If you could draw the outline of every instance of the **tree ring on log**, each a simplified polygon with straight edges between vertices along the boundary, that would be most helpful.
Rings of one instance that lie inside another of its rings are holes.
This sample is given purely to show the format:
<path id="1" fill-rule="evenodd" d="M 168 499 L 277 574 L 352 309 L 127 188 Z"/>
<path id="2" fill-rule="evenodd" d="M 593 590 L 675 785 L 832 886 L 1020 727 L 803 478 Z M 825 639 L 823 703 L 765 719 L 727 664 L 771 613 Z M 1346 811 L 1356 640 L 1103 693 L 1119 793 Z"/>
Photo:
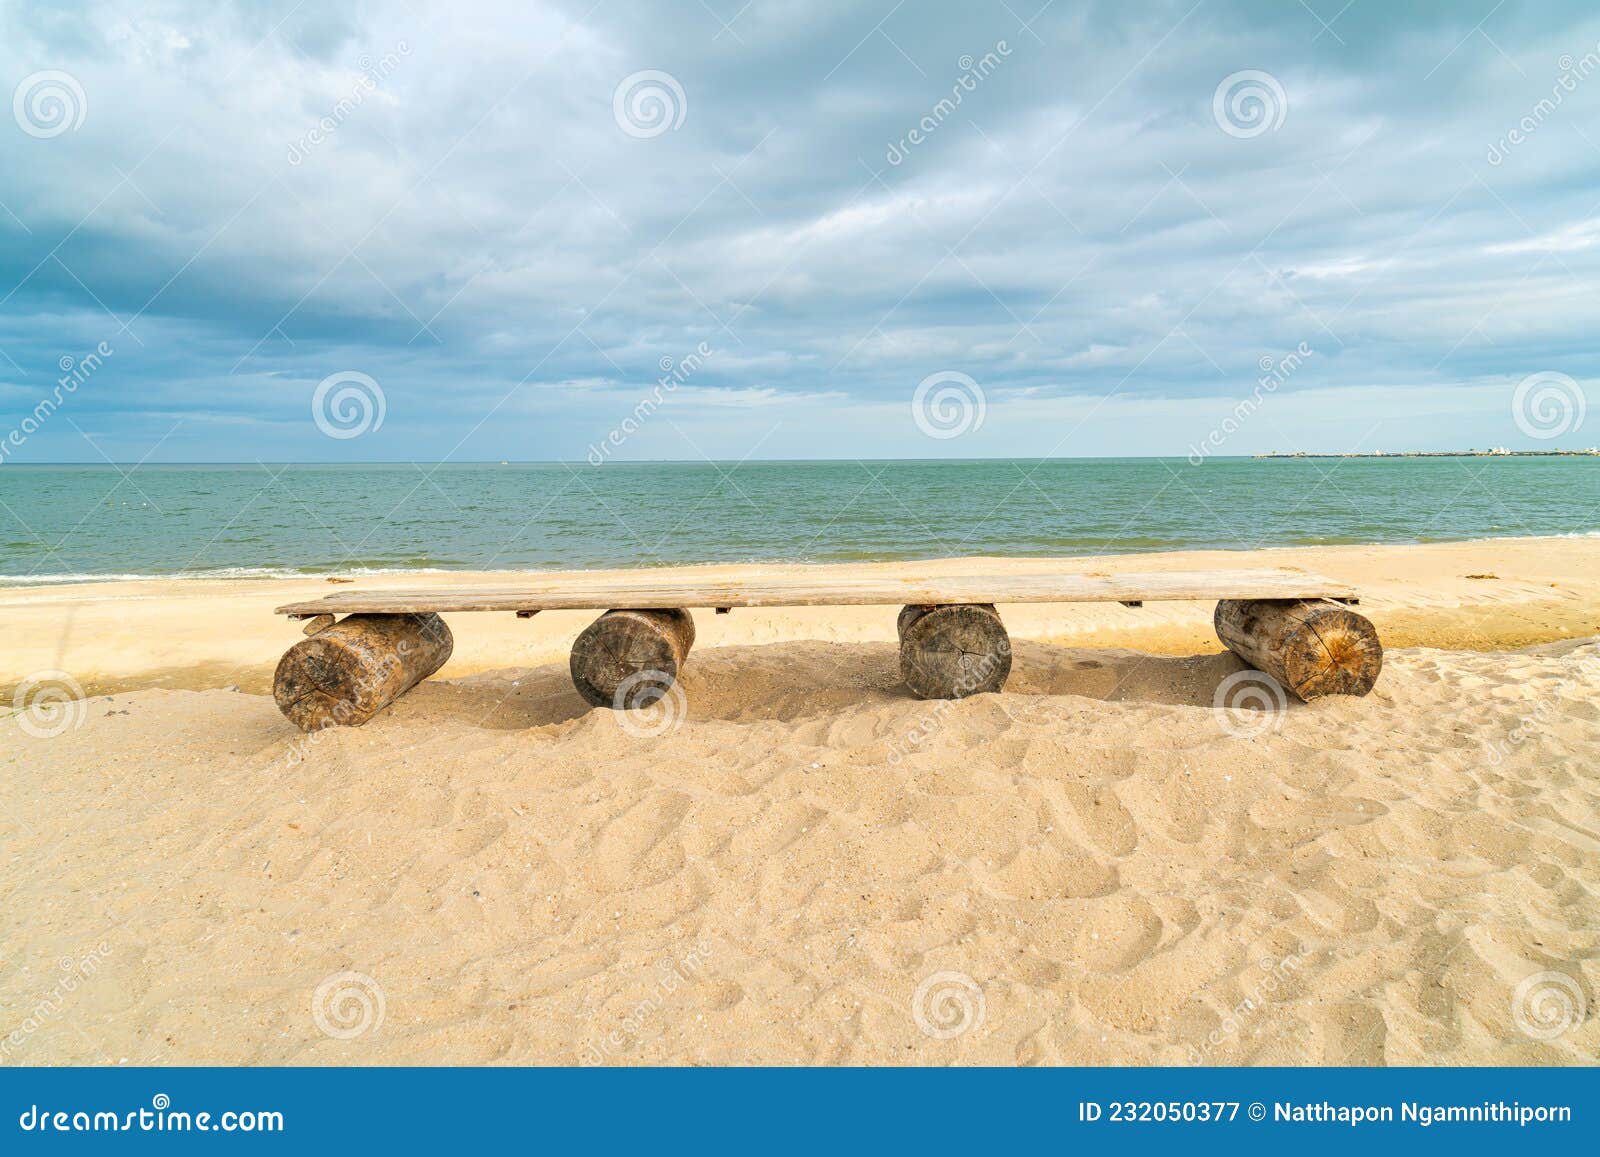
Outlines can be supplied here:
<path id="1" fill-rule="evenodd" d="M 696 637 L 692 617 L 686 609 L 615 609 L 606 612 L 580 634 L 572 649 L 569 667 L 574 686 L 589 705 L 624 709 L 650 706 L 666 695 L 676 680 Z"/>
<path id="2" fill-rule="evenodd" d="M 897 635 L 903 640 L 906 627 L 924 614 L 930 608 L 914 605 L 908 605 L 903 607 L 897 618 Z"/>
<path id="3" fill-rule="evenodd" d="M 1008 635 L 993 604 L 949 604 L 930 607 L 906 606 L 899 615 L 901 672 L 909 688 L 921 698 L 954 699 L 985 692 L 1000 692 L 1011 669 L 1011 649 Z"/>

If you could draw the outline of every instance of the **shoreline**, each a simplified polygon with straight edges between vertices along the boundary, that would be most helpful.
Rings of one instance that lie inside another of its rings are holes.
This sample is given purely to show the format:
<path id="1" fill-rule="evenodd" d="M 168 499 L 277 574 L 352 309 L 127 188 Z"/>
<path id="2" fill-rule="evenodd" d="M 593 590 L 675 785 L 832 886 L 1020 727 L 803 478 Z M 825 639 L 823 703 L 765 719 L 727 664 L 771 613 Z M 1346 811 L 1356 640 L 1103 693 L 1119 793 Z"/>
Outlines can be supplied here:
<path id="1" fill-rule="evenodd" d="M 38 670 L 67 670 L 89 695 L 147 688 L 267 690 L 279 655 L 301 637 L 297 626 L 272 612 L 277 605 L 359 585 L 376 590 L 508 585 L 561 573 L 580 586 L 642 573 L 702 580 L 793 574 L 824 567 L 836 573 L 929 577 L 979 573 L 1132 572 L 1257 566 L 1315 571 L 1361 590 L 1364 612 L 1378 625 L 1386 646 L 1495 651 L 1600 635 L 1600 536 L 1494 538 L 1445 543 L 1265 547 L 1254 551 L 1204 550 L 1062 557 L 965 557 L 893 562 L 724 564 L 575 571 L 466 571 L 264 577 L 123 579 L 0 588 L 0 620 L 9 640 L 0 662 L 0 685 L 12 688 Z M 1216 654 L 1221 648 L 1211 627 L 1211 604 L 1174 602 L 1134 609 L 1102 604 L 1041 604 L 1001 607 L 1009 629 L 1016 637 L 1069 646 L 1129 649 L 1165 655 Z M 456 650 L 438 680 L 565 662 L 572 641 L 595 615 L 556 610 L 525 621 L 488 613 L 451 615 Z M 712 647 L 814 641 L 873 644 L 894 640 L 894 608 L 866 606 L 742 609 L 728 616 L 699 615 L 699 651 Z"/>
<path id="2" fill-rule="evenodd" d="M 782 558 L 537 568 L 484 569 L 465 567 L 333 567 L 322 570 L 240 566 L 201 571 L 168 573 L 78 572 L 55 575 L 0 575 L 0 598 L 8 593 L 58 587 L 165 582 L 253 582 L 298 581 L 352 582 L 410 576 L 456 576 L 510 579 L 524 576 L 577 575 L 615 575 L 636 572 L 742 568 L 808 568 L 878 566 L 907 566 L 928 563 L 1000 564 L 1049 562 L 1072 563 L 1099 559 L 1116 560 L 1207 553 L 1237 555 L 1291 551 L 1332 550 L 1346 548 L 1377 549 L 1600 539 L 1600 529 L 1553 535 L 1510 535 L 1452 539 L 1332 542 L 1235 547 L 1212 545 L 1181 546 L 1076 554 L 988 554 L 853 558 L 821 558 L 805 560 Z M 1262 455 L 1257 457 L 1371 457 L 1375 455 Z M 1425 455 L 1377 455 L 1388 457 L 1431 456 Z"/>

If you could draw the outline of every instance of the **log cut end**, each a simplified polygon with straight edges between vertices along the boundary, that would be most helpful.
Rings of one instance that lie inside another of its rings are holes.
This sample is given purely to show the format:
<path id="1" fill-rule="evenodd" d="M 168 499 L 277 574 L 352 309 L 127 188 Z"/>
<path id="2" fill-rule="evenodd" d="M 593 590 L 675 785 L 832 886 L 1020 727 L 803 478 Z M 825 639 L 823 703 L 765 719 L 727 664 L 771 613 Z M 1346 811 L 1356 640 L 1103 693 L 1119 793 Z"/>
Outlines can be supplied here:
<path id="1" fill-rule="evenodd" d="M 354 614 L 293 646 L 280 660 L 274 678 L 274 698 L 284 715 L 303 730 L 314 731 L 331 726 L 356 726 L 364 723 L 405 692 L 443 666 L 454 649 L 451 633 L 438 614 Z"/>
<path id="2" fill-rule="evenodd" d="M 913 692 L 923 698 L 953 699 L 1002 689 L 1011 669 L 1011 649 L 1008 635 L 993 604 L 955 604 L 929 607 L 906 606 L 898 618 L 902 675 Z"/>
<path id="3" fill-rule="evenodd" d="M 1324 600 L 1225 600 L 1217 604 L 1214 620 L 1219 639 L 1244 662 L 1271 675 L 1305 702 L 1329 694 L 1364 696 L 1371 691 L 1382 669 L 1383 648 L 1371 621 L 1346 606 Z"/>
<path id="4" fill-rule="evenodd" d="M 649 706 L 665 695 L 675 681 L 696 637 L 692 616 L 684 609 L 619 609 L 606 612 L 580 634 L 571 651 L 570 672 L 575 688 L 590 705 L 623 709 Z"/>

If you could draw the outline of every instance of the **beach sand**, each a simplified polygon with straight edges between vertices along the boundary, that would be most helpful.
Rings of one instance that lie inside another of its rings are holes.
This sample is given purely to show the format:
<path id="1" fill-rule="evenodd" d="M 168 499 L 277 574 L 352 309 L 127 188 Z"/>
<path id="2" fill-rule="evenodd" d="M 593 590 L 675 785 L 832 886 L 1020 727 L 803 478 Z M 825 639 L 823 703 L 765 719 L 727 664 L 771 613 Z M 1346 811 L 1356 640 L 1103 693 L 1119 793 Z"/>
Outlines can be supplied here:
<path id="1" fill-rule="evenodd" d="M 0 1063 L 1594 1064 L 1600 1045 L 1600 538 L 1037 560 L 962 560 L 883 566 L 889 573 L 1102 572 L 1248 566 L 1307 568 L 1356 585 L 1389 650 L 1374 693 L 1269 712 L 1217 710 L 1216 688 L 1242 667 L 1213 637 L 1208 604 L 1001 607 L 1016 650 L 1007 692 L 946 704 L 909 699 L 897 676 L 893 607 L 698 613 L 699 638 L 664 735 L 581 702 L 566 678 L 566 649 L 592 613 L 454 616 L 451 663 L 365 727 L 301 735 L 266 695 L 275 659 L 301 635 L 273 606 L 345 587 L 318 579 L 138 582 L 0 590 L 0 687 L 46 670 L 66 671 L 92 696 L 49 721 L 0 720 Z M 507 582 L 506 574 L 362 577 L 385 588 Z M 789 571 L 759 566 L 687 568 L 698 577 Z"/>

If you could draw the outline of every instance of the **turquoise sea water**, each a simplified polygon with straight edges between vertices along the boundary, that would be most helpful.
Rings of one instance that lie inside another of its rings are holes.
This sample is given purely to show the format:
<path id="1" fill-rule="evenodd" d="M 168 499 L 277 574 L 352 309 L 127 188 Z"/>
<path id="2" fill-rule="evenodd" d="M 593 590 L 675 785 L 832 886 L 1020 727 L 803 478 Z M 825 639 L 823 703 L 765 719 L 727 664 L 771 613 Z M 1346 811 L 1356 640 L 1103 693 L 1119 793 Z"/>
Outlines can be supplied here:
<path id="1" fill-rule="evenodd" d="M 1148 459 L 712 463 L 271 465 L 3 466 L 0 477 L 0 584 L 104 576 L 353 572 L 398 569 L 582 568 L 703 562 L 889 559 L 974 555 L 1037 556 L 1361 542 L 1403 542 L 1600 532 L 1600 458 L 1350 460 Z"/>

